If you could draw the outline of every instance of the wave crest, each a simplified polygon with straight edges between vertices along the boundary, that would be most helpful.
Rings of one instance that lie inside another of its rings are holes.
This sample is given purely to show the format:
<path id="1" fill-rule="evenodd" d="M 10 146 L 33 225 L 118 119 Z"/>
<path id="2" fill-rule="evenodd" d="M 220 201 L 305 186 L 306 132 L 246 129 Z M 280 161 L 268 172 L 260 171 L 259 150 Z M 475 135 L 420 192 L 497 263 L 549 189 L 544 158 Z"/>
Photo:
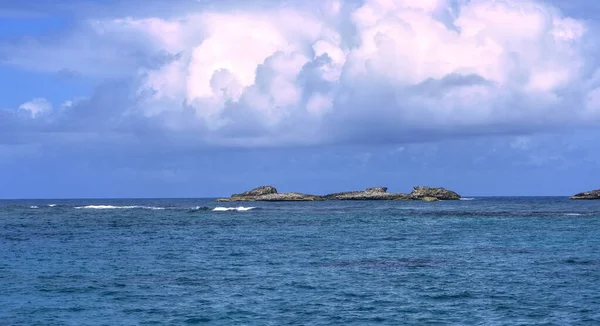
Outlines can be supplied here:
<path id="1" fill-rule="evenodd" d="M 239 207 L 215 207 L 212 211 L 218 212 L 229 211 L 247 211 L 257 208 L 255 207 L 245 207 L 241 206 Z"/>
<path id="2" fill-rule="evenodd" d="M 123 206 L 103 205 L 90 205 L 86 206 L 79 206 L 74 208 L 77 209 L 141 209 L 158 210 L 162 210 L 166 209 L 163 207 L 143 206 Z"/>

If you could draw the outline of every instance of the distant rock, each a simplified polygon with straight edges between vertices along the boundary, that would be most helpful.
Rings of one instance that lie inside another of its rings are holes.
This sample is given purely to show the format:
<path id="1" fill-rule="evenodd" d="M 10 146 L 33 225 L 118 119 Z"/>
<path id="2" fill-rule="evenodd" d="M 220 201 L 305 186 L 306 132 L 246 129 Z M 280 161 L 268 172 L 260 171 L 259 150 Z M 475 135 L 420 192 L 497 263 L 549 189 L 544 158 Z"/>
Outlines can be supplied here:
<path id="1" fill-rule="evenodd" d="M 342 192 L 338 193 L 329 194 L 321 197 L 324 199 L 327 200 L 410 200 L 411 198 L 408 194 L 396 193 L 387 193 L 387 187 L 374 187 L 372 188 L 368 188 L 363 191 Z"/>
<path id="2" fill-rule="evenodd" d="M 248 191 L 244 192 L 240 194 L 234 194 L 229 198 L 222 198 L 215 200 L 218 202 L 225 202 L 248 201 L 308 201 L 323 200 L 318 196 L 310 195 L 298 193 L 278 193 L 275 187 L 269 186 L 261 186 Z"/>
<path id="3" fill-rule="evenodd" d="M 425 186 L 415 186 L 411 192 L 410 196 L 415 199 L 423 199 L 428 197 L 433 198 L 440 200 L 457 200 L 461 198 L 461 196 L 455 192 L 444 188 L 436 188 Z"/>
<path id="4" fill-rule="evenodd" d="M 600 199 L 600 189 L 596 189 L 598 190 L 593 190 L 576 194 L 570 197 L 570 199 L 577 200 L 587 200 Z"/>
<path id="5" fill-rule="evenodd" d="M 239 197 L 260 196 L 265 195 L 276 194 L 278 193 L 276 188 L 272 186 L 261 186 L 248 191 L 244 192 L 240 194 L 236 194 L 232 195 L 232 197 L 234 196 Z"/>
<path id="6" fill-rule="evenodd" d="M 275 187 L 269 186 L 261 186 L 239 194 L 234 194 L 230 197 L 217 199 L 216 201 L 221 202 L 252 201 L 311 201 L 334 200 L 417 200 L 432 201 L 461 199 L 460 195 L 444 188 L 434 188 L 422 186 L 414 187 L 413 191 L 409 194 L 401 193 L 387 193 L 388 187 L 374 187 L 368 188 L 362 191 L 355 191 L 334 193 L 321 196 L 291 192 L 287 193 L 278 193 Z"/>

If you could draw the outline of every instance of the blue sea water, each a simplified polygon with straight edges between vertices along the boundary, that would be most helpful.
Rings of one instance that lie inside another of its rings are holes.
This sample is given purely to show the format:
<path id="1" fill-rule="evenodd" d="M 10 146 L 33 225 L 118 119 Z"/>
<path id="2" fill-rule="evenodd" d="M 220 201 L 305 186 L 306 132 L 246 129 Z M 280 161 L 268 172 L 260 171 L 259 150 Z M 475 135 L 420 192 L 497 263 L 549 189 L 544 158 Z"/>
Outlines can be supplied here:
<path id="1" fill-rule="evenodd" d="M 54 200 L 0 201 L 0 325 L 170 325 L 191 324 L 236 325 L 600 325 L 600 201 L 571 201 L 566 198 L 520 198 L 476 198 L 470 200 L 427 203 L 414 201 L 339 201 L 292 203 L 243 203 L 247 210 L 213 210 L 218 207 L 239 208 L 239 203 L 216 203 L 209 199 L 117 200 Z"/>

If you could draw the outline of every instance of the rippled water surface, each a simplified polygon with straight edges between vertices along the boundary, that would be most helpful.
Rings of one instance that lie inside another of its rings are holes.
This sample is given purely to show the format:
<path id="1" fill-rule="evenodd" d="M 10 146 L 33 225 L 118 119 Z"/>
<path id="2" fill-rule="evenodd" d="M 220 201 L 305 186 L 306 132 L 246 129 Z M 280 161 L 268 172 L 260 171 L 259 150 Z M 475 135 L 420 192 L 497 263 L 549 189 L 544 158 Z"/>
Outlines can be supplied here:
<path id="1" fill-rule="evenodd" d="M 154 200 L 0 201 L 0 325 L 138 325 L 164 324 L 265 325 L 422 325 L 426 324 L 481 325 L 600 325 L 600 201 L 570 201 L 565 198 L 477 198 L 473 200 L 433 202 L 366 202 L 268 203 L 220 204 L 207 200 Z"/>

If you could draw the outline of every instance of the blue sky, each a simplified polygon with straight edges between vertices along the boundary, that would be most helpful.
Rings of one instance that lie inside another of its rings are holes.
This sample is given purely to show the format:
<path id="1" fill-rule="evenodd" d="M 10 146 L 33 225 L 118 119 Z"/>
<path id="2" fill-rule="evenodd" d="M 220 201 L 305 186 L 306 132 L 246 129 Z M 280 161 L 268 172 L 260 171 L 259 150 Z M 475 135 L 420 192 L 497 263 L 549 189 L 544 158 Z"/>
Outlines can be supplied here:
<path id="1" fill-rule="evenodd" d="M 599 187 L 600 158 L 600 70 L 597 21 L 600 5 L 593 1 L 437 0 L 218 1 L 133 1 L 56 0 L 0 3 L 0 181 L 0 198 L 165 197 L 218 197 L 268 183 L 283 191 L 322 193 L 384 185 L 392 191 L 410 191 L 413 185 L 444 186 L 465 195 L 566 195 Z"/>

